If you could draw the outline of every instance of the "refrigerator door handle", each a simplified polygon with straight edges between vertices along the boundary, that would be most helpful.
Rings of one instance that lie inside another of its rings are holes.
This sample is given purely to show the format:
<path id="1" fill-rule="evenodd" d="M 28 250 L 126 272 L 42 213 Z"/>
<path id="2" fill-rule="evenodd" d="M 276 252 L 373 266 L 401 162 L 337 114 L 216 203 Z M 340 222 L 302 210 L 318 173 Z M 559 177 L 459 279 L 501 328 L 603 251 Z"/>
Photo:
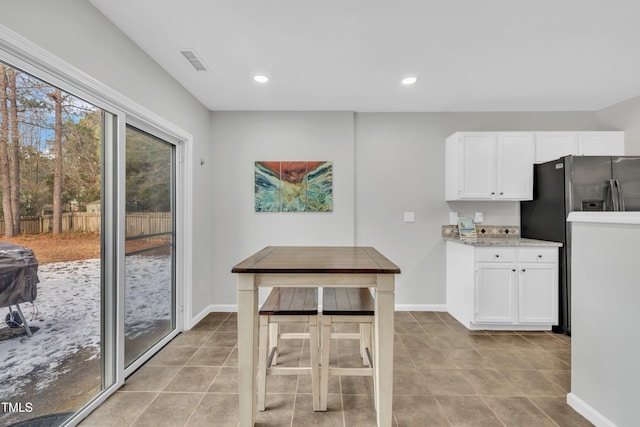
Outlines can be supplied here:
<path id="1" fill-rule="evenodd" d="M 610 207 L 607 207 L 607 210 L 615 211 L 619 211 L 619 207 L 618 202 L 619 200 L 617 196 L 615 181 L 614 179 L 608 179 L 607 196 L 607 201 L 610 202 Z"/>
<path id="2" fill-rule="evenodd" d="M 620 181 L 617 179 L 615 179 L 616 191 L 618 202 L 619 211 L 625 211 L 624 197 L 623 196 L 621 185 Z"/>

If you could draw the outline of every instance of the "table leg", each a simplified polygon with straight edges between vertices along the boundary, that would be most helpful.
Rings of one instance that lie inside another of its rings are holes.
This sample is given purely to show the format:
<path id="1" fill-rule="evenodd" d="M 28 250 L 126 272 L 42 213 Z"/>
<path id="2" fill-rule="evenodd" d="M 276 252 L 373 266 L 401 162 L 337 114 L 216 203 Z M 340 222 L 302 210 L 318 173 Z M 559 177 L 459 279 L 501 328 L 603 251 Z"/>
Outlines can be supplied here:
<path id="1" fill-rule="evenodd" d="M 238 376 L 239 398 L 239 427 L 254 427 L 257 403 L 256 398 L 256 370 L 258 334 L 258 290 L 254 283 L 254 274 L 238 274 L 238 281 Z"/>
<path id="2" fill-rule="evenodd" d="M 392 427 L 393 376 L 394 326 L 394 275 L 378 275 L 375 296 L 375 332 L 374 357 L 376 381 L 375 380 L 376 394 L 377 420 L 378 427 Z"/>

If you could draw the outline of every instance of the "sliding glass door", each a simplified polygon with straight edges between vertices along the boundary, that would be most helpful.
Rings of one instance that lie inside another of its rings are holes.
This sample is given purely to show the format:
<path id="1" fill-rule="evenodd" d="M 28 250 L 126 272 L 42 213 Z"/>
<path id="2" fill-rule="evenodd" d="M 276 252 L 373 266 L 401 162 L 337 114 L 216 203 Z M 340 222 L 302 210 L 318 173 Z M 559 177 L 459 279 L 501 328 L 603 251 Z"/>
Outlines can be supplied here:
<path id="1" fill-rule="evenodd" d="M 175 248 L 175 145 L 128 125 L 126 135 L 126 155 L 125 178 L 126 191 L 125 284 L 125 366 L 129 366 L 176 329 Z"/>
<path id="2" fill-rule="evenodd" d="M 114 180 L 111 165 L 117 129 L 117 116 L 95 104 L 61 89 L 11 65 L 0 62 L 0 162 L 6 166 L 0 173 L 2 207 L 0 211 L 0 357 L 0 426 L 23 422 L 32 425 L 60 425 L 116 383 L 114 319 L 116 290 L 113 276 L 115 261 L 113 254 L 113 224 L 108 213 L 113 209 Z"/>
<path id="3" fill-rule="evenodd" d="M 186 282 L 185 231 L 185 169 L 176 159 L 189 153 L 185 142 L 189 135 L 78 72 L 69 77 L 69 66 L 52 58 L 28 43 L 0 37 L 0 218 L 0 325 L 0 425 L 75 425 L 125 383 L 126 378 L 180 331 L 184 289 L 176 286 L 176 273 Z M 8 33 L 0 25 L 0 36 Z"/>

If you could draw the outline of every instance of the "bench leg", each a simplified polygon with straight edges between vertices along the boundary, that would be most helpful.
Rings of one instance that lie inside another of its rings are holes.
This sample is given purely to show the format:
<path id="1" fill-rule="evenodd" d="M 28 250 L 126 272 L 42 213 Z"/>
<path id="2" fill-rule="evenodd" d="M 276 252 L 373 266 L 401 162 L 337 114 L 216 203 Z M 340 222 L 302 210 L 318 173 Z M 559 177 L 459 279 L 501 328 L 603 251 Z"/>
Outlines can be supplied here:
<path id="1" fill-rule="evenodd" d="M 269 323 L 269 354 L 271 354 L 273 348 L 277 348 L 272 358 L 271 366 L 277 365 L 278 352 L 279 340 L 279 323 Z"/>
<path id="2" fill-rule="evenodd" d="M 321 362 L 320 385 L 320 411 L 327 411 L 328 386 L 329 374 L 329 359 L 331 336 L 331 315 L 323 315 L 322 320 L 322 329 L 321 352 Z"/>
<path id="3" fill-rule="evenodd" d="M 313 407 L 314 411 L 320 411 L 320 378 L 318 354 L 319 350 L 318 343 L 318 330 L 317 323 L 318 319 L 317 315 L 309 316 L 309 338 L 310 354 L 311 376 L 312 387 Z"/>
<path id="4" fill-rule="evenodd" d="M 374 369 L 374 373 L 372 377 L 373 381 L 374 401 L 374 406 L 377 412 L 378 406 L 377 408 L 376 387 L 376 377 L 375 372 L 377 360 L 376 362 L 375 357 L 375 351 L 374 344 L 375 340 L 374 333 L 374 328 L 372 325 L 368 325 L 369 327 L 367 339 L 368 345 L 369 354 L 371 358 L 371 363 L 369 364 L 372 369 Z"/>
<path id="5" fill-rule="evenodd" d="M 360 323 L 360 350 L 361 356 L 363 360 L 363 365 L 369 366 L 368 357 L 366 353 L 366 348 L 371 349 L 371 324 L 367 323 Z"/>
<path id="6" fill-rule="evenodd" d="M 269 325 L 267 316 L 260 316 L 259 337 L 258 374 L 258 411 L 265 411 L 266 387 L 267 353 L 268 346 L 268 329 Z"/>

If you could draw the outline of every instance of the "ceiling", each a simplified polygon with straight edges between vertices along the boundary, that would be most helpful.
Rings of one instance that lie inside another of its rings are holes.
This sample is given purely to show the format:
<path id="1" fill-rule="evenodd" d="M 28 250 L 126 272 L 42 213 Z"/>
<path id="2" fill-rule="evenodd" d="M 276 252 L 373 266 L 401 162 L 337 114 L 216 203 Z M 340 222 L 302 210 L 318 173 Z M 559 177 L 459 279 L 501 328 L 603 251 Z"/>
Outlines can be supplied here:
<path id="1" fill-rule="evenodd" d="M 640 0 L 631 0 L 275 0 L 90 0 L 92 4 L 210 110 L 360 111 L 406 112 L 497 111 L 594 111 L 640 94 Z M 209 71 L 196 71 L 179 51 L 192 49 Z M 411 75 L 419 78 L 416 85 L 403 86 L 400 79 Z M 260 73 L 271 78 L 265 85 L 254 82 L 253 76 Z"/>

